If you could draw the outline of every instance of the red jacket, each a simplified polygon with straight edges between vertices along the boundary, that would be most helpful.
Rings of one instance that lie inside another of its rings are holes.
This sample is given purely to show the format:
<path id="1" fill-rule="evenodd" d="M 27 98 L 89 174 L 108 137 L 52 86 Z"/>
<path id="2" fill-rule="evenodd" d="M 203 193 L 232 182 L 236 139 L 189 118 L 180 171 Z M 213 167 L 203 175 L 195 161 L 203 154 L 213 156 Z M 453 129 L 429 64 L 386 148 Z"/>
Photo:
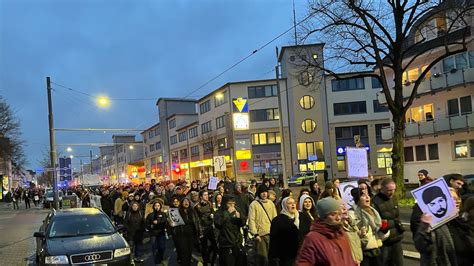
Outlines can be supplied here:
<path id="1" fill-rule="evenodd" d="M 351 249 L 348 238 L 343 230 L 342 226 L 338 229 L 331 228 L 320 219 L 317 219 L 311 227 L 311 231 L 307 234 L 298 254 L 296 265 L 301 266 L 323 265 L 346 266 L 353 266 L 357 265 L 354 261 L 352 257 Z"/>

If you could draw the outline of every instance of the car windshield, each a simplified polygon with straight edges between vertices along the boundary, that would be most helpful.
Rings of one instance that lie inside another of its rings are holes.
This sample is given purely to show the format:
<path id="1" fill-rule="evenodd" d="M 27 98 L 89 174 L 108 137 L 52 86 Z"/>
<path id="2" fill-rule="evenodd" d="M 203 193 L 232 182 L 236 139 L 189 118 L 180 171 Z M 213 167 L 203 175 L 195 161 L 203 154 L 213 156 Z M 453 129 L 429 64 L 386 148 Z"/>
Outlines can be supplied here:
<path id="1" fill-rule="evenodd" d="M 115 232 L 115 228 L 110 221 L 105 215 L 88 215 L 86 216 L 74 216 L 64 217 L 53 219 L 49 232 L 49 237 L 53 238 L 62 237 L 70 237 L 86 235 L 111 234 Z"/>

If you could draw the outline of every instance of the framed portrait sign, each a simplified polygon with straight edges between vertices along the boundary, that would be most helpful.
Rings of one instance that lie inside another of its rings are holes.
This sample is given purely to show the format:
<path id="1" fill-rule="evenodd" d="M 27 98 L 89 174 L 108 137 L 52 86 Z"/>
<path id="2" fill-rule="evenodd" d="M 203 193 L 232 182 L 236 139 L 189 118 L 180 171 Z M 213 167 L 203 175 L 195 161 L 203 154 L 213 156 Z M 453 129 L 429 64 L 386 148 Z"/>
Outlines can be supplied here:
<path id="1" fill-rule="evenodd" d="M 416 201 L 423 213 L 427 213 L 432 215 L 432 219 L 431 228 L 434 229 L 444 224 L 457 217 L 458 215 L 456 210 L 455 203 L 450 193 L 449 188 L 444 178 L 438 178 L 433 181 L 426 184 L 416 189 L 411 192 Z"/>

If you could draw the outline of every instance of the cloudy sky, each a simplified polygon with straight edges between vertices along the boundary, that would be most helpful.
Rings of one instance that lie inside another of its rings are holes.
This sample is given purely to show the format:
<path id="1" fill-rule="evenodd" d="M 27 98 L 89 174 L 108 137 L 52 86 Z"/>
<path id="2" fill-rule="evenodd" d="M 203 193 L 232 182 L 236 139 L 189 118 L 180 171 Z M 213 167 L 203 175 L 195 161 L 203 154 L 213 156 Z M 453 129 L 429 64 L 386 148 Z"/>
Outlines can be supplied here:
<path id="1" fill-rule="evenodd" d="M 292 0 L 72 0 L 0 0 L 0 93 L 15 110 L 21 122 L 29 168 L 36 169 L 42 156 L 49 146 L 46 83 L 46 77 L 50 76 L 53 83 L 53 107 L 56 128 L 147 128 L 158 121 L 155 103 L 159 97 L 185 97 L 224 70 L 291 27 L 293 22 Z M 229 72 L 192 94 L 195 99 L 231 81 L 274 78 L 275 46 L 293 45 L 291 31 L 269 45 Z M 56 144 L 110 142 L 112 132 L 56 132 Z M 115 100 L 107 110 L 97 108 L 92 97 L 101 94 L 117 99 L 150 99 L 146 100 Z M 297 20 L 303 18 L 307 11 L 303 2 L 298 0 L 296 6 Z M 74 155 L 79 156 L 88 155 L 91 147 L 74 147 Z M 58 145 L 58 151 L 65 153 L 65 147 Z"/>

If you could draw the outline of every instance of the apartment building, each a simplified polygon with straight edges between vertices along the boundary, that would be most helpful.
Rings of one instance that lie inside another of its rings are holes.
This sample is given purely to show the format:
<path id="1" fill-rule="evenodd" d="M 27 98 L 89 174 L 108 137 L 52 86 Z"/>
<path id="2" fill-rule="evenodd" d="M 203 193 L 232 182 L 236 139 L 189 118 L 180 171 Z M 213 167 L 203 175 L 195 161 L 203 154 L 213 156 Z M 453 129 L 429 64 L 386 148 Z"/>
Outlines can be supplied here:
<path id="1" fill-rule="evenodd" d="M 157 123 L 140 133 L 143 139 L 144 162 L 145 170 L 145 175 L 147 179 L 161 179 L 164 173 L 162 148 L 161 133 L 160 123 Z"/>
<path id="2" fill-rule="evenodd" d="M 391 144 L 383 141 L 381 137 L 381 129 L 390 125 L 388 108 L 378 102 L 377 93 L 381 88 L 379 80 L 375 77 L 367 76 L 372 72 L 358 72 L 356 73 L 339 73 L 337 77 L 326 75 L 327 115 L 328 113 L 330 144 L 329 142 L 331 163 L 334 167 L 332 173 L 334 177 L 343 178 L 347 178 L 346 166 L 346 146 L 356 146 L 354 138 L 358 138 L 361 146 L 366 148 L 369 168 L 369 174 L 375 176 L 383 176 L 391 174 Z"/>
<path id="3" fill-rule="evenodd" d="M 453 22 L 454 12 L 450 10 L 426 14 L 414 28 L 411 34 L 411 43 L 420 42 L 419 49 L 431 48 L 423 55 L 415 59 L 412 67 L 405 72 L 406 79 L 403 92 L 404 97 L 409 97 L 413 88 L 413 82 L 432 60 L 444 52 L 442 46 L 447 33 L 448 40 L 461 40 L 464 36 L 468 44 L 467 51 L 448 57 L 434 65 L 418 89 L 416 98 L 406 115 L 405 142 L 405 168 L 404 173 L 406 182 L 417 182 L 417 171 L 421 169 L 427 169 L 432 177 L 438 177 L 449 173 L 474 174 L 474 116 L 472 109 L 474 94 L 474 50 L 472 46 L 472 14 L 464 16 L 467 23 Z M 391 140 L 393 133 L 393 127 L 382 128 L 382 139 Z M 387 103 L 384 96 L 381 92 L 378 99 L 382 103 Z M 408 56 L 404 61 L 411 60 Z M 448 33 L 447 28 L 452 28 Z"/>

